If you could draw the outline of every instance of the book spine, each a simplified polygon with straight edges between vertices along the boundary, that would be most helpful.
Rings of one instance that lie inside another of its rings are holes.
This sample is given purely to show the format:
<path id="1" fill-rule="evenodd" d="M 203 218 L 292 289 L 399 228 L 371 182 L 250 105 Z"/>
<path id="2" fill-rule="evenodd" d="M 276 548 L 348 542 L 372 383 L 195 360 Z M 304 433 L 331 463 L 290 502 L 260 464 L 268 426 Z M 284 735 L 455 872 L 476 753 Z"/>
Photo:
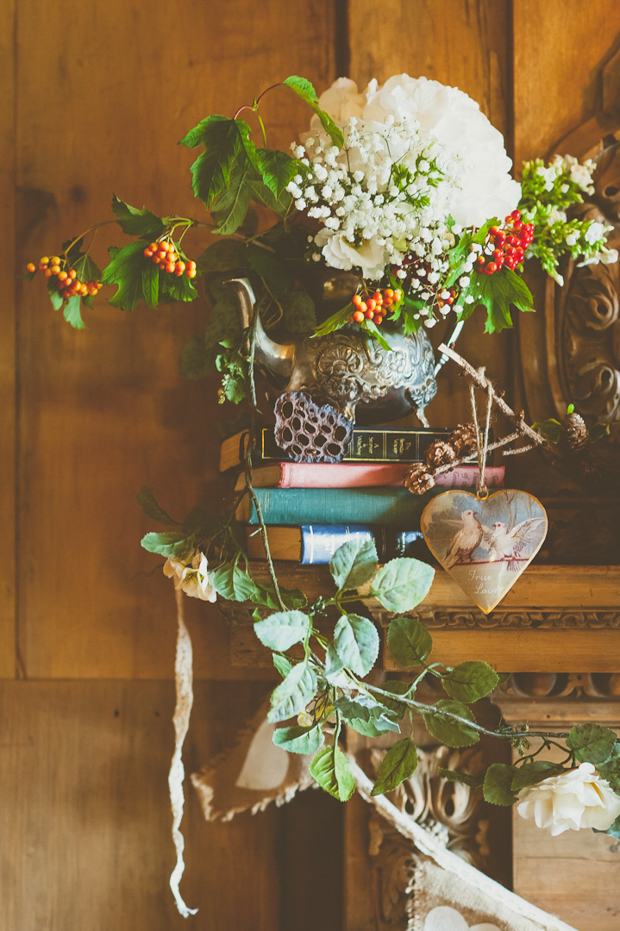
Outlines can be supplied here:
<path id="1" fill-rule="evenodd" d="M 374 541 L 380 563 L 401 556 L 422 556 L 424 550 L 423 537 L 420 531 L 398 531 L 385 528 L 373 528 L 366 525 L 305 525 L 301 527 L 301 565 L 315 565 L 329 563 L 336 550 L 350 539 Z"/>
<path id="2" fill-rule="evenodd" d="M 416 462 L 424 458 L 424 454 L 429 445 L 437 439 L 444 439 L 450 435 L 450 429 L 433 430 L 429 429 L 413 429 L 354 428 L 351 444 L 342 461 L 379 462 Z M 264 461 L 275 460 L 283 461 L 287 458 L 276 444 L 273 429 L 263 428 L 260 449 L 261 456 Z"/>
<path id="3" fill-rule="evenodd" d="M 297 526 L 309 524 L 338 524 L 361 521 L 368 525 L 393 526 L 411 525 L 413 529 L 419 529 L 419 516 L 428 499 L 443 490 L 440 486 L 421 496 L 413 495 L 403 488 L 372 488 L 347 489 L 300 488 L 284 489 L 256 488 L 255 491 L 265 522 L 272 525 Z M 248 520 L 250 524 L 258 523 L 255 505 L 252 501 Z"/>
<path id="4" fill-rule="evenodd" d="M 334 488 L 386 486 L 402 486 L 409 469 L 408 464 L 374 463 L 341 463 L 335 464 L 281 462 L 279 488 Z M 460 466 L 448 473 L 441 473 L 435 477 L 436 484 L 446 488 L 458 488 L 475 487 L 480 472 L 476 466 Z M 487 467 L 485 471 L 485 480 L 488 487 L 500 487 L 503 483 L 506 468 L 502 467 Z"/>

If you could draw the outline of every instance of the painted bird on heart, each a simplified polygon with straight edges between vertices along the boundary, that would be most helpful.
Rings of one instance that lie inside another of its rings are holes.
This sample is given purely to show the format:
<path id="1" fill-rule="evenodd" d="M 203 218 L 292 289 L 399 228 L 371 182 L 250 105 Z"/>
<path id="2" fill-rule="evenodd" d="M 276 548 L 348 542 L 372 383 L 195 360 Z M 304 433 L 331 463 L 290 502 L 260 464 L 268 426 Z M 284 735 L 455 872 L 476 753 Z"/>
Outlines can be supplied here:
<path id="1" fill-rule="evenodd" d="M 504 522 L 493 522 L 491 536 L 485 544 L 489 552 L 489 561 L 506 561 L 508 570 L 516 571 L 519 567 L 517 560 L 527 559 L 526 551 L 536 546 L 544 536 L 544 526 L 546 522 L 544 518 L 528 518 L 515 525 L 512 529 L 508 530 Z"/>
<path id="2" fill-rule="evenodd" d="M 470 509 L 461 512 L 461 521 L 444 520 L 445 523 L 455 525 L 460 528 L 448 546 L 443 566 L 448 569 L 471 560 L 472 555 L 479 545 L 490 540 L 492 530 L 481 524 L 477 513 Z"/>

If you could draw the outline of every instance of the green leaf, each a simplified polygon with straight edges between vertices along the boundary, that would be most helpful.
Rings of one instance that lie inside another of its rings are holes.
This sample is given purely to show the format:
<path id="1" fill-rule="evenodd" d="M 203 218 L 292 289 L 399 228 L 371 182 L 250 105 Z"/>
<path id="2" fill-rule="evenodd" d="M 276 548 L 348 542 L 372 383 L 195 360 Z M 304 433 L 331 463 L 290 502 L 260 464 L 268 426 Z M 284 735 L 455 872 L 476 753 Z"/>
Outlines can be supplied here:
<path id="1" fill-rule="evenodd" d="M 301 167 L 299 162 L 281 150 L 257 149 L 255 155 L 255 161 L 264 183 L 278 199 L 291 180 L 299 171 Z"/>
<path id="2" fill-rule="evenodd" d="M 338 330 L 348 324 L 351 314 L 354 308 L 351 302 L 328 318 L 315 329 L 314 336 L 322 336 Z"/>
<path id="3" fill-rule="evenodd" d="M 460 664 L 449 672 L 442 680 L 443 687 L 447 694 L 453 698 L 466 703 L 475 702 L 485 697 L 496 688 L 499 682 L 499 677 L 488 663 L 480 661 L 471 661 Z"/>
<path id="4" fill-rule="evenodd" d="M 276 653 L 272 654 L 273 664 L 282 677 L 285 678 L 291 670 L 293 666 L 286 657 Z"/>
<path id="5" fill-rule="evenodd" d="M 401 557 L 391 560 L 381 568 L 375 577 L 370 592 L 370 596 L 377 598 L 388 611 L 399 612 L 411 610 L 425 598 L 429 591 L 434 577 L 435 571 L 432 567 L 418 560 L 405 557 Z"/>
<path id="6" fill-rule="evenodd" d="M 336 125 L 331 117 L 319 107 L 318 99 L 313 85 L 306 79 L 299 76 L 294 75 L 287 78 L 283 83 L 294 91 L 303 100 L 312 108 L 319 118 L 323 127 L 330 137 L 335 146 L 341 148 L 344 143 L 344 138 L 342 132 Z"/>
<path id="7" fill-rule="evenodd" d="M 63 313 L 64 319 L 73 327 L 77 329 L 85 329 L 85 324 L 81 315 L 81 299 L 79 295 L 74 295 L 67 300 L 64 306 Z"/>
<path id="8" fill-rule="evenodd" d="M 174 556 L 181 558 L 186 557 L 194 547 L 194 542 L 193 538 L 188 538 L 184 533 L 178 532 L 156 533 L 152 532 L 145 535 L 141 542 L 142 547 L 150 552 L 159 554 L 167 557 Z"/>
<path id="9" fill-rule="evenodd" d="M 171 518 L 169 514 L 158 504 L 152 492 L 146 486 L 142 486 L 137 496 L 137 501 L 140 506 L 146 515 L 152 519 L 163 524 L 179 526 L 178 522 Z"/>
<path id="10" fill-rule="evenodd" d="M 214 198 L 210 214 L 217 225 L 215 232 L 222 235 L 230 235 L 236 232 L 243 222 L 247 213 L 252 195 L 252 190 L 248 183 L 256 176 L 252 166 L 243 163 L 239 164 L 234 163 L 231 169 L 229 181 L 226 188 Z"/>
<path id="11" fill-rule="evenodd" d="M 399 725 L 393 718 L 385 707 L 359 695 L 356 699 L 342 698 L 337 701 L 335 706 L 341 713 L 346 723 L 359 733 L 368 737 L 376 737 L 389 731 L 400 733 Z"/>
<path id="12" fill-rule="evenodd" d="M 463 773 L 443 768 L 440 767 L 439 773 L 449 782 L 457 782 L 462 783 L 471 787 L 478 787 L 482 785 L 483 781 L 481 777 L 475 776 L 467 773 Z"/>
<path id="13" fill-rule="evenodd" d="M 253 601 L 256 594 L 256 586 L 250 575 L 232 563 L 228 563 L 219 567 L 213 574 L 212 583 L 218 593 L 227 600 L 242 602 Z"/>
<path id="14" fill-rule="evenodd" d="M 250 138 L 250 128 L 244 121 L 231 119 L 218 115 L 212 115 L 203 120 L 196 128 L 188 133 L 179 143 L 192 148 L 202 144 L 206 149 L 191 166 L 192 178 L 192 185 L 195 195 L 201 199 L 208 208 L 216 197 L 223 194 L 229 186 L 234 165 L 243 168 L 254 160 L 256 149 Z"/>
<path id="15" fill-rule="evenodd" d="M 248 244 L 246 251 L 246 256 L 252 270 L 256 272 L 266 284 L 270 293 L 278 300 L 282 300 L 293 287 L 294 279 L 290 266 L 273 253 L 253 244 Z"/>
<path id="16" fill-rule="evenodd" d="M 593 723 L 589 723 L 572 727 L 565 744 L 574 752 L 577 759 L 581 762 L 589 762 L 595 765 L 603 764 L 609 760 L 614 749 L 617 738 L 615 732 L 609 728 Z"/>
<path id="17" fill-rule="evenodd" d="M 620 840 L 620 815 L 607 830 L 605 833 L 615 838 Z M 594 829 L 596 833 L 603 833 L 598 831 Z"/>
<path id="18" fill-rule="evenodd" d="M 346 755 L 337 747 L 326 747 L 318 752 L 310 764 L 310 773 L 322 789 L 340 801 L 349 801 L 355 790 L 355 781 L 350 769 Z"/>
<path id="19" fill-rule="evenodd" d="M 269 722 L 274 723 L 286 720 L 304 710 L 306 706 L 313 697 L 316 689 L 316 679 L 314 673 L 307 664 L 302 662 L 293 667 L 281 684 L 277 686 L 271 696 L 271 708 L 267 718 Z"/>
<path id="20" fill-rule="evenodd" d="M 541 760 L 534 760 L 521 766 L 517 767 L 512 780 L 511 787 L 513 792 L 517 793 L 523 789 L 538 783 L 547 777 L 557 775 L 563 771 L 563 767 L 549 761 Z"/>
<path id="21" fill-rule="evenodd" d="M 71 261 L 71 266 L 76 273 L 80 281 L 84 282 L 100 280 L 101 271 L 87 253 L 79 255 L 77 259 Z"/>
<path id="22" fill-rule="evenodd" d="M 198 293 L 191 279 L 184 274 L 179 276 L 167 273 L 160 277 L 160 293 L 175 301 L 191 302 L 198 297 Z"/>
<path id="23" fill-rule="evenodd" d="M 432 651 L 432 638 L 429 632 L 419 619 L 412 617 L 404 616 L 391 619 L 388 629 L 387 640 L 388 648 L 394 659 L 400 664 L 407 667 L 422 665 Z"/>
<path id="24" fill-rule="evenodd" d="M 339 591 L 346 591 L 355 590 L 370 580 L 377 570 L 378 560 L 375 544 L 372 540 L 353 538 L 345 543 L 336 550 L 329 565 L 330 571 Z"/>
<path id="25" fill-rule="evenodd" d="M 152 263 L 142 269 L 142 291 L 144 299 L 149 307 L 157 307 L 159 296 L 160 270 Z"/>
<path id="26" fill-rule="evenodd" d="M 417 749 L 409 738 L 404 738 L 393 745 L 384 758 L 379 769 L 371 795 L 375 796 L 392 791 L 413 774 L 417 766 Z"/>
<path id="27" fill-rule="evenodd" d="M 344 668 L 344 664 L 338 654 L 334 645 L 333 644 L 329 644 L 326 650 L 325 663 L 325 677 L 330 684 L 334 684 L 334 680 L 338 679 Z"/>
<path id="28" fill-rule="evenodd" d="M 115 253 L 107 267 L 103 271 L 102 279 L 103 284 L 118 284 L 117 293 L 110 299 L 109 303 L 122 309 L 130 311 L 134 310 L 138 301 L 143 297 L 142 280 L 142 273 L 147 264 L 152 264 L 144 255 L 144 243 L 140 241 L 133 241 Z"/>
<path id="29" fill-rule="evenodd" d="M 396 698 L 392 699 L 385 696 L 373 693 L 376 700 L 383 705 L 398 717 L 398 720 L 402 719 L 409 709 L 405 703 L 397 700 Z M 409 691 L 410 686 L 407 682 L 397 679 L 385 681 L 381 687 L 382 691 L 393 693 L 395 696 L 404 694 Z"/>
<path id="30" fill-rule="evenodd" d="M 276 729 L 273 735 L 273 743 L 277 746 L 289 752 L 304 754 L 312 753 L 318 750 L 324 742 L 324 737 L 322 729 L 320 725 L 314 725 L 309 727 L 298 727 L 300 726 Z"/>
<path id="31" fill-rule="evenodd" d="M 472 711 L 466 705 L 454 700 L 441 700 L 435 703 L 433 712 L 427 712 L 423 714 L 424 723 L 426 728 L 433 737 L 450 747 L 457 748 L 474 745 L 480 738 L 479 732 L 467 726 L 467 721 L 476 722 Z M 464 723 L 448 716 L 446 712 L 452 715 L 465 719 Z"/>
<path id="32" fill-rule="evenodd" d="M 337 623 L 334 632 L 334 645 L 339 656 L 343 663 L 357 675 L 366 676 L 373 667 L 378 656 L 380 643 L 378 633 L 373 622 L 366 618 L 355 614 L 343 614 Z"/>
<path id="33" fill-rule="evenodd" d="M 146 240 L 156 239 L 163 234 L 166 229 L 166 224 L 158 217 L 144 207 L 140 210 L 129 205 L 114 195 L 112 201 L 112 210 L 117 217 L 121 229 L 128 235 L 141 237 Z"/>
<path id="34" fill-rule="evenodd" d="M 48 294 L 50 298 L 54 310 L 59 310 L 63 307 L 64 299 L 58 290 L 54 279 L 50 278 L 47 283 Z"/>
<path id="35" fill-rule="evenodd" d="M 258 638 L 264 646 L 277 651 L 284 652 L 297 643 L 304 641 L 311 629 L 311 622 L 308 616 L 298 611 L 291 611 L 287 612 L 277 612 L 254 624 L 254 629 Z"/>
<path id="36" fill-rule="evenodd" d="M 500 806 L 509 806 L 515 803 L 518 799 L 517 795 L 512 791 L 512 783 L 516 773 L 516 767 L 507 764 L 495 763 L 490 765 L 484 777 L 483 790 L 483 794 L 486 801 L 492 804 Z"/>

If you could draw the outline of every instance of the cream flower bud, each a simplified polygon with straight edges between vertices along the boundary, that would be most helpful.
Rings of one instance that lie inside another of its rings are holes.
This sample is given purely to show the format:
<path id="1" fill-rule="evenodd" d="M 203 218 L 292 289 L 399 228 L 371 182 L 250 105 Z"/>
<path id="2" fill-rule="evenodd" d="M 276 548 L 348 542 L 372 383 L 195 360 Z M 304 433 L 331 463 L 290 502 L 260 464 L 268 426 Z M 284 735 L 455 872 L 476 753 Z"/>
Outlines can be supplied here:
<path id="1" fill-rule="evenodd" d="M 533 819 L 538 827 L 549 830 L 554 837 L 568 830 L 578 830 L 582 828 L 594 828 L 600 831 L 606 831 L 620 815 L 620 798 L 611 788 L 607 780 L 601 778 L 591 763 L 582 763 L 577 769 L 552 777 L 524 790 L 517 808 L 518 814 L 525 819 Z"/>
<path id="2" fill-rule="evenodd" d="M 212 584 L 211 577 L 208 572 L 208 562 L 205 554 L 197 550 L 184 561 L 176 557 L 168 557 L 163 568 L 164 576 L 174 579 L 175 589 L 179 589 L 189 596 L 215 603 L 217 595 L 216 591 Z"/>

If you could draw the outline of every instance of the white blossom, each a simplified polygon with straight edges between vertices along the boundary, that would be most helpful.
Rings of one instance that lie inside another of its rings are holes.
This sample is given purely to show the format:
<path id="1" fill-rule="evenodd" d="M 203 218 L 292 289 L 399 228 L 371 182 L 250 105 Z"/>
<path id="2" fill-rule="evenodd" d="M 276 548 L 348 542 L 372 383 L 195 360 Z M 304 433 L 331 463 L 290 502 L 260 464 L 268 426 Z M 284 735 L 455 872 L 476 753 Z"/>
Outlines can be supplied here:
<path id="1" fill-rule="evenodd" d="M 212 578 L 208 572 L 208 562 L 205 554 L 197 550 L 185 560 L 169 556 L 162 570 L 166 576 L 174 579 L 175 590 L 181 589 L 188 596 L 215 603 L 217 595 L 216 591 L 212 584 Z"/>
<path id="2" fill-rule="evenodd" d="M 538 827 L 548 829 L 554 837 L 568 830 L 578 830 L 582 828 L 594 828 L 600 831 L 606 831 L 620 814 L 620 796 L 613 792 L 607 780 L 600 777 L 591 763 L 582 763 L 578 768 L 554 777 L 549 777 L 522 792 L 517 807 L 518 814 L 525 819 L 533 819 Z"/>

